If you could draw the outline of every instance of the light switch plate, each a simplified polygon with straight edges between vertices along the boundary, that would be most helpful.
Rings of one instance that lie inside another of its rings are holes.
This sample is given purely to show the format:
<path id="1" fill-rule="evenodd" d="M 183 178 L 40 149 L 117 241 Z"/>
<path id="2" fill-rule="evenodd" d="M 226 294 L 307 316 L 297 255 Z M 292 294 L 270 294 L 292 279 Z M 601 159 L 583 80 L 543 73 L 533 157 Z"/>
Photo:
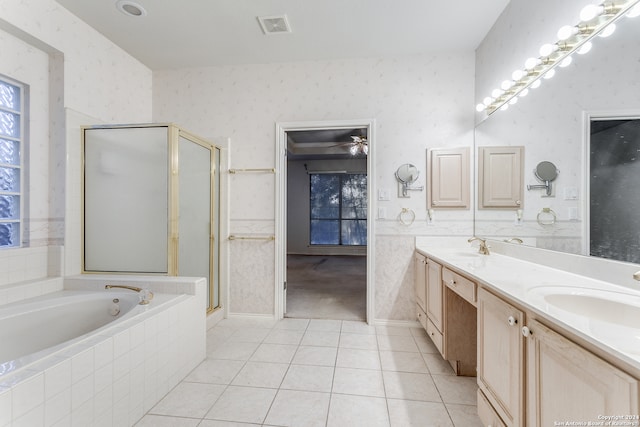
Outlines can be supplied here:
<path id="1" fill-rule="evenodd" d="M 378 200 L 383 201 L 389 201 L 390 199 L 389 191 L 386 189 L 379 189 L 378 192 Z"/>
<path id="2" fill-rule="evenodd" d="M 387 211 L 385 207 L 379 207 L 378 210 L 378 218 L 381 219 L 385 219 L 387 216 Z"/>

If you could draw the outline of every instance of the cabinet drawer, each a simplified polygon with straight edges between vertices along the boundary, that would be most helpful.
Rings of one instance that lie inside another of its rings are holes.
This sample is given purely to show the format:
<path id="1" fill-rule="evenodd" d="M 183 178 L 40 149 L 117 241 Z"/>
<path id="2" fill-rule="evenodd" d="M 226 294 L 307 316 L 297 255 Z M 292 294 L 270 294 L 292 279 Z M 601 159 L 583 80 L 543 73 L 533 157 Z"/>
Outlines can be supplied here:
<path id="1" fill-rule="evenodd" d="M 477 285 L 472 281 L 444 267 L 442 271 L 442 279 L 446 286 L 451 289 L 463 298 L 476 306 L 477 296 Z"/>
<path id="2" fill-rule="evenodd" d="M 481 421 L 483 426 L 500 427 L 506 427 L 494 410 L 493 408 L 482 392 L 478 388 L 477 393 L 477 408 L 478 416 Z"/>
<path id="3" fill-rule="evenodd" d="M 431 320 L 427 319 L 426 329 L 427 333 L 432 340 L 436 347 L 440 353 L 444 357 L 443 339 L 443 335 L 442 335 L 431 321 Z"/>
<path id="4" fill-rule="evenodd" d="M 422 327 L 426 329 L 427 327 L 427 316 L 420 306 L 417 303 L 416 308 L 417 314 L 417 318 Z"/>

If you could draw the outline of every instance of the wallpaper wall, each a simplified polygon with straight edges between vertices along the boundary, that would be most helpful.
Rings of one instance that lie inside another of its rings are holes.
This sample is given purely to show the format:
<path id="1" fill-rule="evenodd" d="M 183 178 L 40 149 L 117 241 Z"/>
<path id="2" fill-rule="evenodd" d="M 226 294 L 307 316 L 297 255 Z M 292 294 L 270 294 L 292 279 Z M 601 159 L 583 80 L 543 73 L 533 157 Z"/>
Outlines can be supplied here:
<path id="1" fill-rule="evenodd" d="M 276 145 L 275 126 L 276 122 L 319 121 L 371 118 L 376 120 L 375 139 L 370 149 L 375 151 L 376 165 L 368 172 L 373 175 L 376 188 L 390 193 L 390 201 L 377 201 L 377 206 L 386 208 L 387 218 L 376 218 L 375 277 L 376 320 L 414 320 L 412 256 L 415 235 L 468 235 L 472 234 L 472 211 L 439 211 L 435 225 L 428 226 L 426 219 L 426 192 L 412 192 L 410 199 L 398 199 L 394 171 L 403 163 L 414 163 L 421 171 L 420 183 L 425 184 L 426 148 L 473 145 L 473 101 L 474 57 L 472 51 L 448 54 L 406 57 L 231 66 L 160 71 L 153 75 L 153 121 L 172 121 L 204 137 L 230 136 L 230 167 L 235 168 L 270 168 L 275 166 Z M 273 243 L 235 242 L 230 242 L 229 313 L 272 315 L 274 311 L 274 268 L 275 256 Z M 273 234 L 275 230 L 275 180 L 273 175 L 257 174 L 230 175 L 230 233 Z M 415 211 L 417 220 L 410 226 L 402 226 L 395 218 L 405 206 Z"/>

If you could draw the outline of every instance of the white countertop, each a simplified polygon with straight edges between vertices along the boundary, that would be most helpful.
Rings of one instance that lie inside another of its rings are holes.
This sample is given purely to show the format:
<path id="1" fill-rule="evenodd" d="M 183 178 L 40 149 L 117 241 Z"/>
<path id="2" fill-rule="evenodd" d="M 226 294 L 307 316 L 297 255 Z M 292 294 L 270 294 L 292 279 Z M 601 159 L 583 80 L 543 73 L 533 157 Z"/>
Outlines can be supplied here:
<path id="1" fill-rule="evenodd" d="M 568 332 L 577 336 L 628 366 L 634 375 L 640 375 L 640 292 L 633 289 L 516 258 L 495 253 L 488 255 L 478 254 L 477 246 L 444 247 L 440 245 L 430 245 L 417 242 L 416 249 L 427 256 L 448 265 L 480 283 L 484 287 L 500 294 L 542 318 Z M 583 300 L 590 303 L 581 309 L 561 309 L 545 300 L 545 294 L 552 293 L 565 293 L 592 296 Z M 622 310 L 616 313 L 620 321 L 613 322 L 598 315 L 598 306 L 603 312 L 619 307 L 616 302 L 638 307 L 638 317 L 632 316 L 634 308 L 628 313 Z M 596 298 L 600 295 L 607 295 L 607 300 L 601 301 Z M 586 311 L 589 315 L 579 314 Z M 613 299 L 614 304 L 608 304 Z"/>

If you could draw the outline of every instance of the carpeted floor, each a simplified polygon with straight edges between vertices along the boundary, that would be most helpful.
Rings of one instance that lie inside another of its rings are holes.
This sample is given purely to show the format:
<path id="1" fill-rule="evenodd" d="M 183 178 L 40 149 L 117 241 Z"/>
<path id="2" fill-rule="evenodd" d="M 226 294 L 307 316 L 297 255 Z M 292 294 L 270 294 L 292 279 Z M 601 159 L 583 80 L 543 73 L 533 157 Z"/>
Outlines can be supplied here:
<path id="1" fill-rule="evenodd" d="M 323 256 L 287 255 L 287 296 L 285 317 L 316 319 L 354 320 L 366 320 L 366 256 Z"/>

